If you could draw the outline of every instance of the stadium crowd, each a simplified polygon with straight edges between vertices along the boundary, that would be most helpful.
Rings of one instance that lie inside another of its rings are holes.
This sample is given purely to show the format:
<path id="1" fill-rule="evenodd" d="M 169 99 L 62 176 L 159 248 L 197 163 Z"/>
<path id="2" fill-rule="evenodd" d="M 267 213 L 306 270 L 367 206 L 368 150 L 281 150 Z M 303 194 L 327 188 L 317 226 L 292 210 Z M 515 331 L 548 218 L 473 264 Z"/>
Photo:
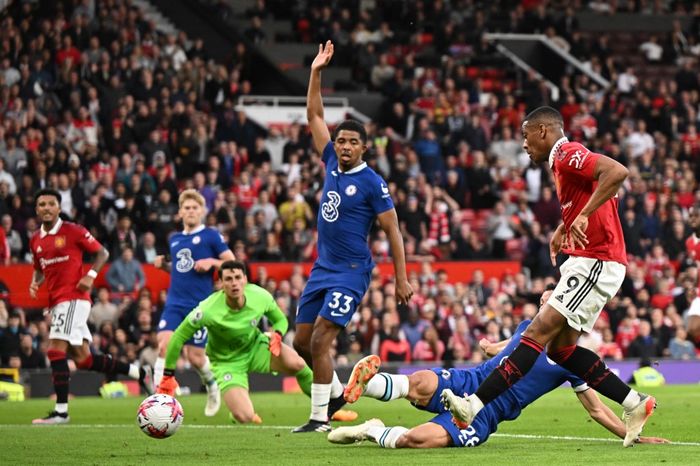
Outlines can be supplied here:
<path id="1" fill-rule="evenodd" d="M 335 347 L 337 363 L 350 365 L 371 351 L 386 361 L 480 361 L 478 341 L 507 339 L 520 321 L 535 315 L 540 292 L 557 276 L 549 260 L 548 237 L 560 220 L 560 209 L 548 170 L 531 164 L 521 148 L 520 123 L 526 109 L 545 104 L 560 108 L 569 134 L 593 150 L 615 157 L 631 172 L 620 195 L 620 209 L 630 262 L 621 293 L 606 308 L 593 331 L 581 341 L 607 358 L 640 357 L 696 358 L 696 352 L 684 329 L 684 315 L 697 291 L 697 265 L 686 257 L 684 241 L 692 234 L 687 223 L 688 209 L 700 202 L 696 179 L 700 173 L 700 77 L 695 59 L 700 35 L 700 7 L 686 11 L 695 17 L 689 30 L 675 30 L 659 45 L 678 74 L 670 82 L 639 81 L 623 57 L 611 55 L 603 40 L 582 39 L 572 9 L 525 8 L 526 2 L 498 2 L 483 11 L 467 0 L 452 2 L 412 2 L 405 15 L 392 17 L 380 7 L 362 11 L 311 4 L 294 19 L 299 40 L 317 41 L 330 37 L 338 46 L 337 58 L 353 68 L 356 81 L 387 96 L 383 117 L 369 124 L 369 164 L 388 180 L 404 234 L 408 260 L 423 262 L 422 270 L 410 277 L 415 294 L 409 307 L 397 307 L 392 284 L 376 274 L 365 302 Z M 252 25 L 225 64 L 210 61 L 201 39 L 159 33 L 128 0 L 57 2 L 15 2 L 1 21 L 0 35 L 0 259 L 5 264 L 30 262 L 28 240 L 38 229 L 32 197 L 38 188 L 53 187 L 61 192 L 63 217 L 85 225 L 112 253 L 107 288 L 97 289 L 90 321 L 94 328 L 94 348 L 127 361 L 153 365 L 157 352 L 155 330 L 166 294 L 153 301 L 141 267 L 167 251 L 167 236 L 178 228 L 177 193 L 192 186 L 204 194 L 208 209 L 206 223 L 224 235 L 236 257 L 248 261 L 313 261 L 315 252 L 314 224 L 324 172 L 303 125 L 261 129 L 234 108 L 236 97 L 253 92 L 250 46 L 265 40 Z M 494 68 L 475 69 L 466 58 L 488 60 L 496 55 L 481 33 L 496 30 L 540 32 L 562 39 L 570 50 L 615 83 L 606 90 L 582 76 L 562 78 L 560 99 L 555 102 L 539 80 Z M 0 365 L 27 368 L 44 367 L 49 323 L 41 311 L 15 308 L 0 300 Z M 522 260 L 523 271 L 488 280 L 478 271 L 469 283 L 450 283 L 439 262 L 443 260 L 506 259 Z M 275 281 L 262 272 L 259 282 L 273 293 L 293 324 L 294 308 L 306 280 L 299 267 L 288 280 Z M 372 235 L 371 246 L 376 262 L 390 261 L 388 240 L 378 228 Z M 259 2 L 250 16 L 262 21 L 284 2 Z M 652 9 L 665 2 L 628 2 Z"/>

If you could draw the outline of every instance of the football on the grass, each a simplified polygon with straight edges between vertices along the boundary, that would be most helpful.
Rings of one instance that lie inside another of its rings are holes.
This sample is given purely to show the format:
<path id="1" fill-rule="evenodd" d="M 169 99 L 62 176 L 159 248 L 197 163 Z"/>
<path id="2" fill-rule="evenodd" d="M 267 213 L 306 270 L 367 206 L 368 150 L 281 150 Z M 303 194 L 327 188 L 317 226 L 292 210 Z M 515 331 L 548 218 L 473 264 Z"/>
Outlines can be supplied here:
<path id="1" fill-rule="evenodd" d="M 144 433 L 151 437 L 160 439 L 172 436 L 178 429 L 182 423 L 184 417 L 184 413 L 182 407 L 178 401 L 171 396 L 163 394 L 155 394 L 143 400 L 138 409 L 137 416 L 137 421 L 140 428 Z"/>

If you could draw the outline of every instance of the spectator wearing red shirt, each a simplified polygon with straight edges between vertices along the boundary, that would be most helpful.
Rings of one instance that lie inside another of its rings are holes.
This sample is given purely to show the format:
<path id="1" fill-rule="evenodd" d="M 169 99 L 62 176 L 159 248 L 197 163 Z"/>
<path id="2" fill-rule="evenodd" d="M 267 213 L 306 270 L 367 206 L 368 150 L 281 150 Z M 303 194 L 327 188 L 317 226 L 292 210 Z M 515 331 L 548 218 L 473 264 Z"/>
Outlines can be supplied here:
<path id="1" fill-rule="evenodd" d="M 69 68 L 78 67 L 81 62 L 81 53 L 77 48 L 73 46 L 73 42 L 70 35 L 66 34 L 63 38 L 63 48 L 57 51 L 56 56 L 56 63 L 62 69 L 65 65 Z"/>

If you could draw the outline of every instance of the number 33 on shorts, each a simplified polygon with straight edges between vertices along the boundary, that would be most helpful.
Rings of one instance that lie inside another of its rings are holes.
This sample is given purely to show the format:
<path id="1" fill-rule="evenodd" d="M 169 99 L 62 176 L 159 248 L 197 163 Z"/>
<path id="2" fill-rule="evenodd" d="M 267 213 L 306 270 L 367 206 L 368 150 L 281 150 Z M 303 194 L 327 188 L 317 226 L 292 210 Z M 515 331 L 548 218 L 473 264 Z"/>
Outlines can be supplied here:
<path id="1" fill-rule="evenodd" d="M 333 292 L 331 301 L 328 304 L 328 306 L 331 310 L 331 316 L 336 317 L 342 317 L 348 313 L 352 308 L 353 301 L 353 297 L 344 294 L 339 292 Z"/>

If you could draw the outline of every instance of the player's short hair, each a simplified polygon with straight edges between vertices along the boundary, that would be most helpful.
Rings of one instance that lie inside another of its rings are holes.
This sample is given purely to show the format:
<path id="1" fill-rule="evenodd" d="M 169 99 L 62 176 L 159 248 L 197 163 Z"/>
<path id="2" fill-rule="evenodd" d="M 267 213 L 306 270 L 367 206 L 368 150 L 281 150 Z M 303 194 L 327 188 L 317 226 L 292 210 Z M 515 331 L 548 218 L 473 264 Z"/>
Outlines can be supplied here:
<path id="1" fill-rule="evenodd" d="M 38 202 L 39 197 L 44 196 L 52 196 L 56 198 L 59 205 L 61 204 L 62 198 L 61 194 L 57 190 L 49 188 L 44 188 L 37 191 L 34 195 L 34 205 L 36 206 Z"/>
<path id="2" fill-rule="evenodd" d="M 547 106 L 542 106 L 537 108 L 531 112 L 525 117 L 525 121 L 529 124 L 554 124 L 563 127 L 563 119 L 560 113 L 555 109 L 551 107 Z"/>
<path id="3" fill-rule="evenodd" d="M 205 200 L 202 194 L 195 189 L 191 188 L 185 190 L 180 193 L 178 200 L 178 206 L 181 208 L 186 200 L 193 200 L 198 203 L 201 207 L 205 207 Z"/>
<path id="4" fill-rule="evenodd" d="M 333 137 L 334 141 L 341 130 L 353 131 L 358 133 L 363 144 L 366 144 L 367 140 L 367 134 L 363 124 L 355 120 L 350 119 L 342 121 L 336 128 Z"/>
<path id="5" fill-rule="evenodd" d="M 247 269 L 245 263 L 239 260 L 227 260 L 222 263 L 219 269 L 219 276 L 222 277 L 224 270 L 241 270 L 243 274 L 247 276 Z"/>
<path id="6" fill-rule="evenodd" d="M 554 283 L 550 283 L 546 285 L 544 291 L 551 291 L 555 290 L 556 286 Z"/>

